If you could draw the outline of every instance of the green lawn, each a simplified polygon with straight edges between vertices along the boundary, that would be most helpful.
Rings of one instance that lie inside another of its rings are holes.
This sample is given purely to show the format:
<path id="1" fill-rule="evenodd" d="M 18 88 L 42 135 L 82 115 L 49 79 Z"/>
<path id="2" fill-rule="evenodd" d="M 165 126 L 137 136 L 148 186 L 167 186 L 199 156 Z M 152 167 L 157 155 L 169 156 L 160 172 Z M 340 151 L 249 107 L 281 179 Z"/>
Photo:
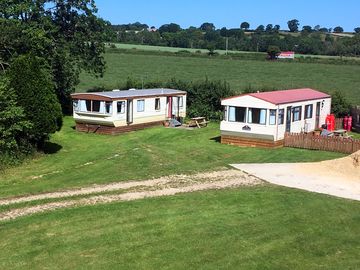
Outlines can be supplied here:
<path id="1" fill-rule="evenodd" d="M 107 70 L 103 78 L 95 78 L 88 74 L 81 74 L 81 81 L 76 91 L 82 92 L 97 86 L 104 86 L 108 88 L 117 88 L 123 86 L 129 76 L 140 81 L 167 81 L 173 78 L 184 80 L 201 80 L 205 78 L 225 80 L 230 83 L 231 88 L 239 92 L 250 86 L 254 89 L 284 89 L 308 87 L 331 93 L 336 90 L 343 92 L 349 100 L 354 103 L 360 104 L 360 65 L 342 65 L 311 63 L 296 63 L 263 61 L 237 60 L 214 58 L 201 58 L 174 56 L 115 53 L 107 52 L 105 56 L 107 64 Z"/>
<path id="2" fill-rule="evenodd" d="M 52 191 L 66 188 L 84 186 L 96 183 L 105 183 L 138 179 L 145 179 L 167 175 L 219 169 L 224 167 L 231 163 L 254 162 L 288 162 L 315 161 L 340 157 L 344 155 L 336 153 L 286 148 L 277 149 L 243 148 L 218 143 L 219 129 L 219 124 L 211 124 L 208 128 L 194 130 L 174 129 L 167 129 L 163 127 L 158 127 L 116 136 L 111 136 L 81 133 L 77 132 L 73 129 L 74 123 L 72 117 L 65 117 L 64 126 L 61 131 L 53 135 L 48 150 L 55 153 L 41 155 L 24 163 L 23 165 L 9 169 L 0 175 L 0 198 L 17 195 Z"/>
<path id="3" fill-rule="evenodd" d="M 334 198 L 323 195 L 270 186 L 261 186 L 215 191 L 199 192 L 168 197 L 147 199 L 137 201 L 62 210 L 23 218 L 0 224 L 0 269 L 262 269 L 358 269 L 360 262 L 360 206 L 359 202 Z"/>

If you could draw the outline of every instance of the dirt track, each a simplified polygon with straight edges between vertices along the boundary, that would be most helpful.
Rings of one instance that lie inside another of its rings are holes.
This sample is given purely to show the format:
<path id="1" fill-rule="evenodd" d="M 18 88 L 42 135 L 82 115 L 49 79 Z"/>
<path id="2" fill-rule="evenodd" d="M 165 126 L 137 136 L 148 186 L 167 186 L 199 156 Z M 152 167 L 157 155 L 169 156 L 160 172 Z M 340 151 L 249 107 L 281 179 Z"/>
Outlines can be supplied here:
<path id="1" fill-rule="evenodd" d="M 48 193 L 0 200 L 0 205 L 13 205 L 18 203 L 29 202 L 47 199 L 68 198 L 62 201 L 39 204 L 40 205 L 12 209 L 8 211 L 0 213 L 0 221 L 4 221 L 27 215 L 63 208 L 70 207 L 90 205 L 101 203 L 107 203 L 119 201 L 127 201 L 151 197 L 166 196 L 189 192 L 212 189 L 219 189 L 240 186 L 261 184 L 262 181 L 245 173 L 238 170 L 226 170 L 214 172 L 204 173 L 193 175 L 175 175 L 151 180 L 116 183 L 105 185 L 98 185 L 90 187 L 59 192 Z M 96 195 L 78 199 L 74 199 L 73 197 L 93 194 L 103 192 L 112 192 L 115 191 L 124 191 L 120 194 L 112 194 Z"/>

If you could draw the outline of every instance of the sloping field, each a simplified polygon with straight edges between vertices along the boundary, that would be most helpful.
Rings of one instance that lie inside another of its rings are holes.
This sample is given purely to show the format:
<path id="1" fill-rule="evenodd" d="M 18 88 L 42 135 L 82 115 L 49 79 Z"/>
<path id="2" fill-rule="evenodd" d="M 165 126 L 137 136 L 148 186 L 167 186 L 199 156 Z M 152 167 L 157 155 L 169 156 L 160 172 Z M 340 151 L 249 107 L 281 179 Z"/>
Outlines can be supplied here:
<path id="1" fill-rule="evenodd" d="M 269 90 L 284 89 L 308 87 L 331 93 L 336 90 L 343 92 L 350 101 L 354 103 L 360 104 L 360 65 L 344 65 L 305 63 L 296 63 L 238 60 L 211 58 L 199 58 L 175 56 L 131 54 L 117 53 L 106 53 L 105 57 L 107 62 L 107 70 L 103 78 L 95 78 L 90 75 L 82 73 L 81 78 L 81 82 L 76 91 L 83 92 L 91 88 L 102 86 L 113 89 L 123 87 L 128 77 L 144 82 L 155 81 L 167 81 L 173 78 L 184 80 L 201 80 L 207 78 L 212 79 L 225 80 L 230 83 L 231 88 L 239 92 L 249 88 L 257 90 L 265 89 Z"/>

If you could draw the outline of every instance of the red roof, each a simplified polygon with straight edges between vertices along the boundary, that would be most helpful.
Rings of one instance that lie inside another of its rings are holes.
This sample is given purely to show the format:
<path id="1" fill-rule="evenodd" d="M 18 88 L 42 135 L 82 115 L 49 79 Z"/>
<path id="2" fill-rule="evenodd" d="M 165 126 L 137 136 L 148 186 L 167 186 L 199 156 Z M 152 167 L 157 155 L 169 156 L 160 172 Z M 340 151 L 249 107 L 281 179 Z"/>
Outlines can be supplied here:
<path id="1" fill-rule="evenodd" d="M 276 105 L 281 104 L 291 103 L 319 99 L 330 98 L 331 96 L 327 94 L 313 89 L 307 88 L 302 89 L 280 90 L 276 91 L 264 92 L 244 94 L 236 97 L 245 96 L 251 96 L 268 102 Z M 225 98 L 230 99 L 235 97 Z"/>

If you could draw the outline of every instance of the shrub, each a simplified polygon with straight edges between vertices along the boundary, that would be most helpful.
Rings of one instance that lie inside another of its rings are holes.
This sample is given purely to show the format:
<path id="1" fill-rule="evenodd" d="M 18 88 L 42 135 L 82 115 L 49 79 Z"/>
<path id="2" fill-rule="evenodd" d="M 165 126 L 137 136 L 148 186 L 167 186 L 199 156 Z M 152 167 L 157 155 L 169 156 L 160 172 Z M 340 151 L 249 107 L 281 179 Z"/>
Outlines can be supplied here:
<path id="1" fill-rule="evenodd" d="M 7 164 L 15 163 L 18 160 L 24 155 L 31 151 L 31 147 L 27 141 L 27 132 L 31 127 L 31 123 L 25 119 L 25 115 L 23 110 L 16 102 L 16 96 L 13 90 L 9 88 L 7 82 L 4 81 L 0 81 L 0 154 L 0 169 Z"/>
<path id="2" fill-rule="evenodd" d="M 62 113 L 60 104 L 54 90 L 54 85 L 52 81 L 51 74 L 43 59 L 30 55 L 18 56 L 12 63 L 8 75 L 11 89 L 13 88 L 17 97 L 17 103 L 23 108 L 26 119 L 30 121 L 32 125 L 31 129 L 29 131 L 29 141 L 38 148 L 42 148 L 43 144 L 48 138 L 50 134 L 60 130 L 62 123 Z"/>
<path id="3" fill-rule="evenodd" d="M 347 115 L 350 113 L 351 105 L 346 99 L 342 92 L 338 91 L 335 91 L 332 95 L 332 101 L 331 108 L 332 112 L 337 116 L 335 117 L 342 117 Z"/>

